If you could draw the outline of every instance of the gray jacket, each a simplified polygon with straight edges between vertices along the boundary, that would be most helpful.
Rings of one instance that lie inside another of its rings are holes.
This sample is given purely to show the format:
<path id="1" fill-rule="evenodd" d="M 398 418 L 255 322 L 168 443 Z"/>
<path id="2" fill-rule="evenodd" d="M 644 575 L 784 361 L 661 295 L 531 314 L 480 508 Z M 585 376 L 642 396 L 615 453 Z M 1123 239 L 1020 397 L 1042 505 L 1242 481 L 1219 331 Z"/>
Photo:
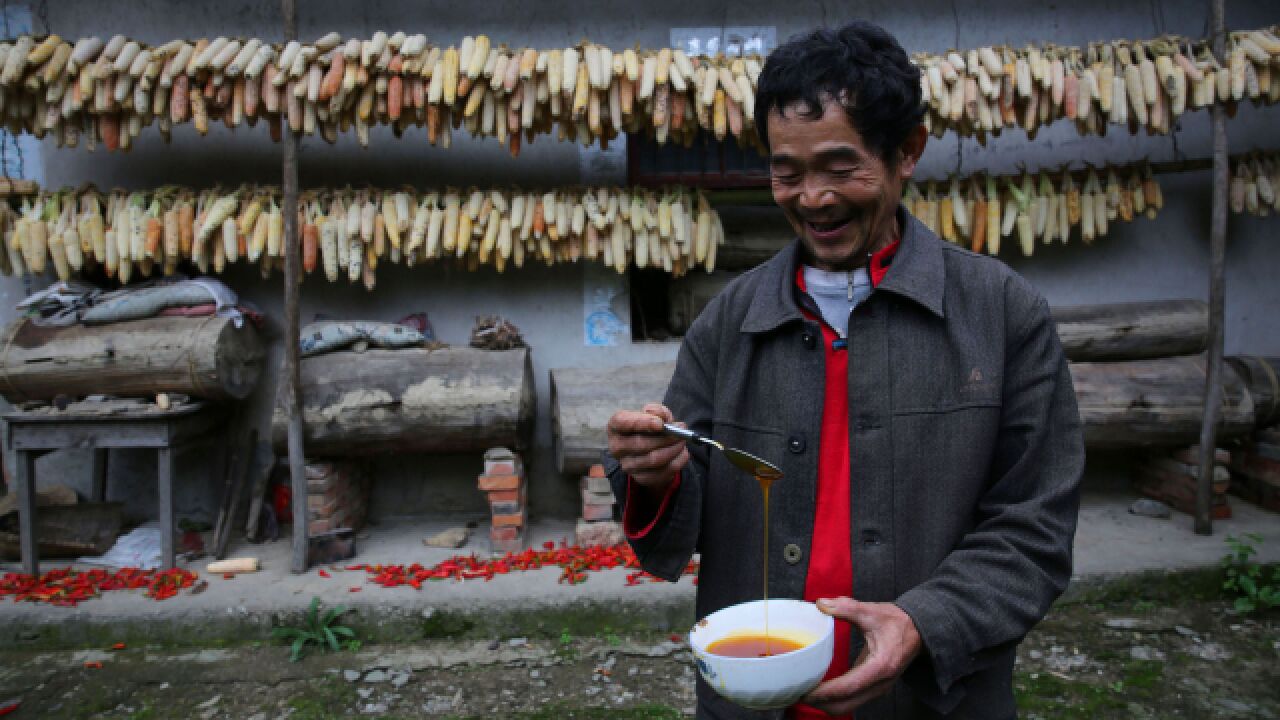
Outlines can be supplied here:
<path id="1" fill-rule="evenodd" d="M 882 283 L 852 312 L 849 329 L 852 596 L 861 601 L 894 602 L 913 618 L 926 648 L 890 694 L 859 709 L 858 720 L 949 717 L 998 720 L 1017 716 L 1011 686 L 1016 646 L 1068 584 L 1084 457 L 1081 426 L 1068 367 L 1045 301 L 1031 285 L 998 261 L 945 243 L 901 208 L 903 240 Z M 677 419 L 725 443 L 761 456 L 785 471 L 771 497 L 770 596 L 802 598 L 813 531 L 823 396 L 824 358 L 820 326 L 801 315 L 794 286 L 799 244 L 795 241 L 774 258 L 736 279 L 706 307 L 686 334 L 665 400 Z M 758 485 L 719 457 L 691 447 L 692 459 L 668 510 L 646 537 L 632 543 L 645 570 L 674 581 L 695 552 L 701 553 L 697 616 L 761 597 L 762 502 Z M 720 698 L 698 679 L 698 718 L 759 717 Z M 609 459 L 610 476 L 619 497 L 625 497 L 626 475 Z M 854 631 L 850 661 L 857 657 L 863 639 Z"/>

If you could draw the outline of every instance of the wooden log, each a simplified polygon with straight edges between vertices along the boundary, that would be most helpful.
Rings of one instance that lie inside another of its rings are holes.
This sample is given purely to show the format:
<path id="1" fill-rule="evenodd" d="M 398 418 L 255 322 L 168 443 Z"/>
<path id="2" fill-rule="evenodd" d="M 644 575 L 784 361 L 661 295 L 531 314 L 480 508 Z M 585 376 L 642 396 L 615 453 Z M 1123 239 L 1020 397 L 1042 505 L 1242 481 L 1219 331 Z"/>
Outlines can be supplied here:
<path id="1" fill-rule="evenodd" d="M 1231 356 L 1225 360 L 1240 376 L 1251 394 L 1254 402 L 1257 427 L 1264 428 L 1280 422 L 1280 358 L 1272 358 L 1252 356 Z"/>
<path id="2" fill-rule="evenodd" d="M 394 350 L 370 349 L 362 353 L 334 352 L 301 359 L 300 382 L 305 444 L 309 458 L 363 455 L 392 451 L 446 453 L 479 451 L 494 446 L 527 447 L 532 427 L 535 394 L 529 350 L 487 351 L 469 348 L 411 348 Z M 282 397 L 278 397 L 273 417 L 273 443 L 276 448 L 286 447 L 287 417 Z"/>
<path id="3" fill-rule="evenodd" d="M 1199 440 L 1205 377 L 1205 360 L 1201 355 L 1126 362 L 1070 364 L 1087 446 L 1094 449 L 1174 446 L 1193 444 Z M 1223 439 L 1246 435 L 1255 428 L 1254 402 L 1239 375 L 1228 367 L 1224 367 L 1220 425 L 1217 437 Z"/>
<path id="4" fill-rule="evenodd" d="M 590 369 L 573 368 L 553 369 L 550 373 L 550 383 L 553 442 L 557 468 L 562 474 L 579 475 L 586 473 L 590 466 L 601 461 L 601 452 L 607 448 L 606 427 L 609 417 L 619 409 L 638 409 L 646 403 L 661 401 L 674 371 L 674 361 L 618 368 Z"/>
<path id="5" fill-rule="evenodd" d="M 32 400 L 48 400 L 60 395 L 75 397 L 99 393 L 125 397 L 150 397 L 162 392 L 183 394 L 215 400 L 242 399 L 252 390 L 261 373 L 264 355 L 257 333 L 249 322 L 237 329 L 230 318 L 211 317 L 157 317 L 98 326 L 41 327 L 21 318 L 5 329 L 0 358 L 0 394 L 13 403 Z"/>
<path id="6" fill-rule="evenodd" d="M 1201 300 L 1177 299 L 1163 301 L 1054 307 L 1052 313 L 1066 356 L 1073 361 L 1108 361 L 1135 360 L 1198 354 L 1205 350 L 1208 331 L 1208 308 Z"/>
<path id="7" fill-rule="evenodd" d="M 1195 443 L 1199 436 L 1205 375 L 1203 356 L 1188 356 L 1126 362 L 1096 363 L 1070 362 L 1087 448 L 1110 449 L 1187 446 Z M 580 475 L 599 460 L 607 445 L 605 428 L 608 418 L 619 409 L 634 408 L 662 399 L 674 370 L 674 362 L 602 369 L 552 369 L 551 374 L 551 402 L 553 442 L 558 471 L 567 475 Z M 1224 369 L 1224 398 L 1219 439 L 1245 436 L 1254 430 L 1256 414 L 1252 397 L 1239 375 L 1229 368 Z"/>

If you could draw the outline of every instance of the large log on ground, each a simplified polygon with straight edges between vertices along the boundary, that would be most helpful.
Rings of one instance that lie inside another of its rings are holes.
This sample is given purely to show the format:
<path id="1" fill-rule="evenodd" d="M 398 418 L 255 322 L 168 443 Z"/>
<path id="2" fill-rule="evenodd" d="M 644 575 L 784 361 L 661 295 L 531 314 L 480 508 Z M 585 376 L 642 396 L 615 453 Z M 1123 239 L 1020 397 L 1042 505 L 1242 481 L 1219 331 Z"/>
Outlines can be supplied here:
<path id="1" fill-rule="evenodd" d="M 248 322 L 238 329 L 230 318 L 210 317 L 157 317 L 96 326 L 41 327 L 24 318 L 7 326 L 0 352 L 0 393 L 11 402 L 104 394 L 124 397 L 153 395 L 164 391 L 217 400 L 244 399 L 256 384 L 263 365 L 263 351 L 255 329 Z"/>
<path id="2" fill-rule="evenodd" d="M 1208 308 L 1203 301 L 1188 299 L 1176 299 L 1162 301 L 1054 307 L 1052 313 L 1066 356 L 1073 361 L 1108 361 L 1135 360 L 1199 354 L 1205 350 L 1208 331 Z"/>
<path id="3" fill-rule="evenodd" d="M 301 359 L 300 384 L 306 454 L 310 457 L 365 455 L 386 452 L 424 452 L 443 453 L 481 451 L 494 446 L 527 447 L 533 423 L 535 393 L 529 349 L 490 351 L 467 348 L 409 348 L 392 350 L 370 349 L 360 354 L 343 350 Z M 273 415 L 273 444 L 279 449 L 286 445 L 287 420 L 279 394 Z"/>
<path id="4" fill-rule="evenodd" d="M 1188 445 L 1198 442 L 1203 408 L 1206 369 L 1203 355 L 1124 362 L 1070 364 L 1087 447 L 1100 449 Z M 1246 435 L 1254 429 L 1256 421 L 1253 399 L 1239 375 L 1228 365 L 1223 366 L 1223 400 L 1219 438 L 1227 438 Z"/>
<path id="5" fill-rule="evenodd" d="M 1205 364 L 1201 355 L 1125 362 L 1102 363 L 1070 362 L 1087 447 L 1098 449 L 1189 445 L 1198 442 L 1205 380 Z M 556 369 L 551 371 L 551 401 L 553 440 L 557 466 L 563 474 L 579 475 L 598 460 L 607 446 L 605 427 L 608 419 L 617 409 L 634 408 L 662 399 L 674 370 L 674 362 L 648 365 L 594 369 Z M 1249 386 L 1229 363 L 1224 368 L 1224 400 L 1220 438 L 1244 436 L 1263 423 Z M 1273 360 L 1267 369 L 1280 368 L 1280 361 Z M 1269 395 L 1269 409 L 1280 401 Z M 1268 377 L 1259 368 L 1254 377 Z"/>
<path id="6" fill-rule="evenodd" d="M 550 373 L 550 383 L 553 443 L 557 467 L 562 474 L 581 475 L 593 464 L 600 462 L 601 452 L 607 447 L 606 427 L 609 417 L 619 409 L 638 409 L 646 403 L 661 402 L 674 371 L 675 362 L 597 369 L 553 369 Z"/>
<path id="7" fill-rule="evenodd" d="M 1233 356 L 1225 359 L 1231 368 L 1238 373 L 1251 394 L 1254 404 L 1257 427 L 1262 428 L 1280 423 L 1280 358 L 1272 357 L 1242 356 Z"/>

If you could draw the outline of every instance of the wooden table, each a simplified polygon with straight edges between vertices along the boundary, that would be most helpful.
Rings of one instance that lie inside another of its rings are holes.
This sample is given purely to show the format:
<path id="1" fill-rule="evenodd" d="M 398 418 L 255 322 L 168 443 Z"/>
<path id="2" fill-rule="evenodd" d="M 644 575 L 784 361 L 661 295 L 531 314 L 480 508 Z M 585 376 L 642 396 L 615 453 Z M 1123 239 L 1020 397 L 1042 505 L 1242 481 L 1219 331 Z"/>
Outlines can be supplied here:
<path id="1" fill-rule="evenodd" d="M 161 534 L 163 568 L 175 567 L 172 482 L 175 457 L 183 451 L 200 444 L 221 439 L 224 414 L 218 406 L 203 402 L 190 402 L 165 411 L 144 403 L 118 412 L 79 412 L 73 408 L 63 411 L 18 411 L 3 415 L 9 427 L 8 446 L 14 457 L 18 502 L 21 555 L 24 572 L 38 575 L 38 551 L 35 535 L 36 520 L 35 461 L 40 455 L 56 450 L 70 448 L 93 448 L 93 499 L 100 502 L 105 498 L 107 450 L 114 448 L 157 449 L 159 515 Z M 222 452 L 215 452 L 218 465 L 222 462 Z"/>

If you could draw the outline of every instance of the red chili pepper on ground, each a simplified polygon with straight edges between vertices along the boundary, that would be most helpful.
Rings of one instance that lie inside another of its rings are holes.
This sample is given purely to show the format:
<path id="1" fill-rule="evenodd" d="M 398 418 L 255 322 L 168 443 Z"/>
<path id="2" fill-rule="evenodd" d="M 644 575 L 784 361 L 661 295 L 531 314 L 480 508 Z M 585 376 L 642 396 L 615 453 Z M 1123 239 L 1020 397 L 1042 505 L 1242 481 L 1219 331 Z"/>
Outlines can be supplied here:
<path id="1" fill-rule="evenodd" d="M 122 650 L 126 649 L 126 644 L 121 642 L 112 645 L 112 650 Z"/>
<path id="2" fill-rule="evenodd" d="M 332 576 L 326 571 L 322 569 L 318 570 L 318 575 L 323 578 L 329 579 Z"/>
<path id="3" fill-rule="evenodd" d="M 103 663 L 99 661 L 86 661 L 84 664 L 84 668 L 89 669 L 102 669 Z"/>

